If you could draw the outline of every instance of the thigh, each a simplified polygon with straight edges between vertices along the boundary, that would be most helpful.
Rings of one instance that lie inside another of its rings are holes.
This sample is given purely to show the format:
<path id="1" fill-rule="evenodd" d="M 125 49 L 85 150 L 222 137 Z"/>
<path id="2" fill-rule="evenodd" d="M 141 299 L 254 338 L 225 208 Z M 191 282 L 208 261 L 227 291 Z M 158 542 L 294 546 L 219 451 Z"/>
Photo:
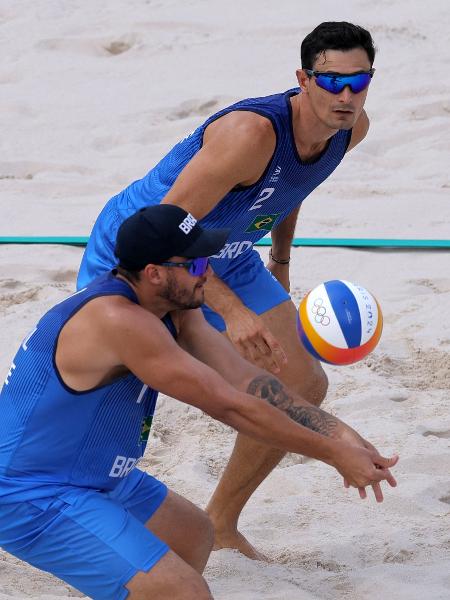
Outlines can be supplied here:
<path id="1" fill-rule="evenodd" d="M 198 570 L 202 571 L 205 565 L 213 544 L 214 532 L 209 516 L 205 512 L 185 498 L 170 490 L 164 502 L 156 513 L 147 521 L 146 525 L 158 538 L 162 540 L 184 560 Z"/>
<path id="2" fill-rule="evenodd" d="M 0 508 L 0 525 L 10 522 L 9 532 L 0 534 L 1 545 L 12 554 L 40 569 L 49 572 L 70 584 L 90 597 L 102 600 L 125 599 L 128 594 L 125 584 L 140 571 L 149 571 L 169 550 L 167 544 L 160 539 L 126 508 L 105 494 L 89 490 L 68 494 L 64 498 L 40 499 Z"/>

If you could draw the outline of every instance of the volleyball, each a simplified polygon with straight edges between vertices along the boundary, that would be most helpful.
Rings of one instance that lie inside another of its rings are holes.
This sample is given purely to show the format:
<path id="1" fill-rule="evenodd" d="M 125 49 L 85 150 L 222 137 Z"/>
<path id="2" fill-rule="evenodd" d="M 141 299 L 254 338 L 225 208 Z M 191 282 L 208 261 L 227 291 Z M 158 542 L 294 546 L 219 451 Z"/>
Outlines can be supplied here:
<path id="1" fill-rule="evenodd" d="M 383 323 L 382 313 L 378 303 L 371 293 L 362 286 L 342 280 L 332 280 L 320 284 L 306 295 L 301 302 L 298 311 L 297 326 L 299 336 L 308 352 L 321 361 L 336 365 L 347 365 L 357 362 L 369 354 L 375 347 L 380 339 Z"/>

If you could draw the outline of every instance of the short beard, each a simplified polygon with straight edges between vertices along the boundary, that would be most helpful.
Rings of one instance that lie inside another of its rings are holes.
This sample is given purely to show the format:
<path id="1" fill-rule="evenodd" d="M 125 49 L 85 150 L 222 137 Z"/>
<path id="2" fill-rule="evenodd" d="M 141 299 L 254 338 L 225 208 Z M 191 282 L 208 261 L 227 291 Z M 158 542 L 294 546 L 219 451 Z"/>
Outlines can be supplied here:
<path id="1" fill-rule="evenodd" d="M 194 309 L 198 308 L 203 304 L 204 298 L 202 293 L 201 298 L 196 298 L 195 292 L 198 288 L 198 284 L 190 291 L 183 289 L 179 286 L 173 273 L 168 269 L 167 278 L 167 286 L 160 292 L 160 296 L 172 304 L 173 309 Z"/>

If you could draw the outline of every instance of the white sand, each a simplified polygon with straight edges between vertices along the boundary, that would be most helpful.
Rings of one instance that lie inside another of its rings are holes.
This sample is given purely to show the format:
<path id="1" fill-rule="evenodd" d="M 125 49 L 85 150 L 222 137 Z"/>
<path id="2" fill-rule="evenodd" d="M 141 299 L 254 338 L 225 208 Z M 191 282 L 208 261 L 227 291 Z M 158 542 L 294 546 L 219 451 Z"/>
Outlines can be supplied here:
<path id="1" fill-rule="evenodd" d="M 86 235 L 107 198 L 144 173 L 179 139 L 219 107 L 239 98 L 276 92 L 294 86 L 300 40 L 320 21 L 346 19 L 369 27 L 380 50 L 366 108 L 373 123 L 367 139 L 303 205 L 297 236 L 435 238 L 450 238 L 449 175 L 449 71 L 446 50 L 449 40 L 450 10 L 447 1 L 392 0 L 332 2 L 204 1 L 84 0 L 3 0 L 0 6 L 0 94 L 3 119 L 0 146 L 1 235 Z M 330 391 L 325 407 L 358 429 L 385 453 L 400 452 L 401 461 L 395 470 L 400 487 L 387 490 L 384 504 L 360 500 L 354 490 L 345 491 L 335 471 L 320 463 L 291 455 L 256 492 L 242 516 L 241 529 L 273 561 L 268 565 L 251 561 L 231 550 L 213 553 L 205 574 L 216 599 L 307 600 L 385 600 L 441 600 L 450 598 L 450 413 L 448 408 L 450 329 L 450 252 L 371 251 L 303 248 L 294 250 L 292 282 L 296 302 L 306 290 L 329 278 L 346 278 L 370 288 L 384 309 L 385 327 L 381 343 L 370 357 L 356 366 L 329 369 Z M 228 428 L 175 401 L 163 397 L 144 465 L 177 491 L 204 506 L 229 455 L 235 435 Z M 82 250 L 52 246 L 0 246 L 0 376 L 5 377 L 18 343 L 45 309 L 72 290 Z M 68 598 L 78 594 L 65 584 L 2 553 L 0 557 L 0 598 Z"/>

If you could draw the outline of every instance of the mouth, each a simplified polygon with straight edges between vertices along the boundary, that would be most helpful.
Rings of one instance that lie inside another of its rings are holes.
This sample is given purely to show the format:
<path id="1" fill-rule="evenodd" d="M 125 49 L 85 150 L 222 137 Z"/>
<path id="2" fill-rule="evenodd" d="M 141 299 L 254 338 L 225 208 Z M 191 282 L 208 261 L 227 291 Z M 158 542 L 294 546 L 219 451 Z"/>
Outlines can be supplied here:
<path id="1" fill-rule="evenodd" d="M 338 109 L 333 109 L 333 112 L 344 115 L 350 115 L 354 114 L 354 110 L 353 109 L 341 108 L 336 108 Z"/>

